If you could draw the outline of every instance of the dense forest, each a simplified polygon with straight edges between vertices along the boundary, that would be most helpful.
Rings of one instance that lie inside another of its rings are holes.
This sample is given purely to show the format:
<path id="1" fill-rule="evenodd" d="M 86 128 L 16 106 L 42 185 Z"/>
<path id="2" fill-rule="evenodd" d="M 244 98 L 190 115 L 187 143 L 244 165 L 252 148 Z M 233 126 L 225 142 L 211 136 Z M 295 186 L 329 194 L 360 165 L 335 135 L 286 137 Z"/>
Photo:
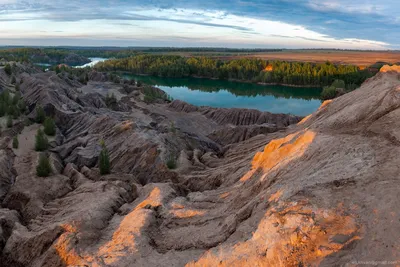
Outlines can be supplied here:
<path id="1" fill-rule="evenodd" d="M 321 86 L 331 85 L 336 80 L 343 80 L 348 88 L 352 89 L 375 74 L 367 70 L 359 70 L 358 66 L 346 65 L 335 65 L 329 62 L 316 64 L 312 63 L 276 61 L 267 61 L 259 59 L 237 59 L 224 61 L 207 57 L 188 57 L 165 55 L 149 55 L 143 54 L 126 58 L 109 60 L 104 62 L 99 63 L 94 67 L 101 71 L 119 71 L 164 77 L 175 77 L 179 78 L 192 76 L 198 77 L 224 79 L 255 82 L 260 83 L 272 83 L 298 85 Z"/>
<path id="2" fill-rule="evenodd" d="M 89 57 L 113 58 L 124 58 L 133 56 L 137 54 L 137 50 L 131 49 L 117 49 L 119 50 L 98 48 L 85 49 L 61 48 L 11 48 L 9 49 L 0 49 L 0 59 L 4 59 L 8 61 L 29 62 L 35 63 L 52 64 L 52 65 L 59 64 L 78 65 L 82 65 L 90 62 Z"/>
<path id="3" fill-rule="evenodd" d="M 0 59 L 4 59 L 7 61 L 28 62 L 35 63 L 48 64 L 52 65 L 59 64 L 78 65 L 82 65 L 91 62 L 88 58 L 78 54 L 71 51 L 59 49 L 47 48 L 42 49 L 40 48 L 16 48 L 12 49 L 0 49 Z"/>

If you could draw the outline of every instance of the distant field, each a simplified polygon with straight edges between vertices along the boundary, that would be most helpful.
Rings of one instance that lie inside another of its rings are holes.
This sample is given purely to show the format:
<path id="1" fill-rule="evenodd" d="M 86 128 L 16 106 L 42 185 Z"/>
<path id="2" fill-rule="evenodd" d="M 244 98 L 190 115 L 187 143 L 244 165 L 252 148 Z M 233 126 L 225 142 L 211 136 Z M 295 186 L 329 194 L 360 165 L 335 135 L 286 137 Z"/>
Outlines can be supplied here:
<path id="1" fill-rule="evenodd" d="M 368 66 L 378 62 L 385 62 L 393 64 L 400 63 L 400 51 L 393 52 L 387 51 L 339 51 L 331 50 L 333 51 L 310 50 L 287 50 L 289 51 L 275 52 L 238 53 L 205 52 L 166 52 L 164 53 L 160 52 L 160 54 L 172 54 L 184 56 L 207 56 L 215 58 L 226 59 L 249 58 L 258 58 L 268 60 L 280 60 L 291 61 L 312 62 L 317 63 L 330 61 L 336 64 L 349 64 L 361 66 Z"/>
<path id="2" fill-rule="evenodd" d="M 337 51 L 328 52 L 324 51 L 323 52 L 319 51 L 300 51 L 296 52 L 289 51 L 291 52 L 282 52 L 264 53 L 256 54 L 246 57 L 254 57 L 264 59 L 272 59 L 279 60 L 296 61 L 319 62 L 324 62 L 328 60 L 334 63 L 339 64 L 368 65 L 371 65 L 377 62 L 387 62 L 393 64 L 400 62 L 400 52 L 371 52 Z"/>

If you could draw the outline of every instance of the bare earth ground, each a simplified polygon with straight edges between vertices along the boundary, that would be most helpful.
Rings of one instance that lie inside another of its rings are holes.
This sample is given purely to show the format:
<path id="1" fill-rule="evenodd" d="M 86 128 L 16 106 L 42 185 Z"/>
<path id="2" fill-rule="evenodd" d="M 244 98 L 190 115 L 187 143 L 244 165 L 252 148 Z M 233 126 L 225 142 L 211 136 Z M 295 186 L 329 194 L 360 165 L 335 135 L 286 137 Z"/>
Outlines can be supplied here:
<path id="1" fill-rule="evenodd" d="M 40 102 L 46 112 L 53 112 L 58 128 L 56 140 L 49 151 L 54 171 L 50 177 L 42 178 L 34 175 L 38 153 L 32 150 L 33 140 L 26 137 L 34 134 L 37 126 L 26 127 L 21 136 L 21 145 L 28 147 L 15 152 L 2 144 L 10 142 L 10 136 L 3 132 L 0 141 L 0 190 L 2 201 L 0 211 L 0 266 L 58 267 L 71 266 L 121 267 L 140 266 L 222 266 L 232 267 L 251 266 L 398 266 L 400 258 L 399 204 L 400 200 L 400 75 L 396 68 L 385 68 L 383 72 L 366 81 L 359 89 L 323 104 L 320 109 L 297 124 L 297 118 L 258 112 L 254 110 L 198 108 L 179 101 L 148 104 L 143 102 L 138 88 L 118 102 L 117 111 L 108 109 L 96 91 L 103 93 L 102 85 L 92 81 L 80 92 L 83 86 L 77 82 L 51 73 L 22 74 L 24 81 L 21 90 L 29 107 Z M 113 168 L 111 175 L 99 176 L 96 164 L 99 153 L 99 139 L 105 139 Z M 178 161 L 176 170 L 168 170 L 163 161 L 170 151 L 175 150 Z"/>

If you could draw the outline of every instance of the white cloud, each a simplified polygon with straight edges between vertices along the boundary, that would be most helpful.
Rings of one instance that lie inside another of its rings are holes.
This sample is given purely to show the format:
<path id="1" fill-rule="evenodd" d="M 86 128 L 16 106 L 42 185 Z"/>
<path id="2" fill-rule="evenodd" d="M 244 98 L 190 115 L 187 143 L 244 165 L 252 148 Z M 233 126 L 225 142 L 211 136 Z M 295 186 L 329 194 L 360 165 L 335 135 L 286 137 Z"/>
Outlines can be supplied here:
<path id="1" fill-rule="evenodd" d="M 340 0 L 332 1 L 310 0 L 307 5 L 314 10 L 318 11 L 329 12 L 353 13 L 364 14 L 380 14 L 384 10 L 384 6 L 373 4 L 366 3 L 363 0 L 362 3 L 355 1 Z"/>
<path id="2" fill-rule="evenodd" d="M 46 9 L 32 5 L 26 10 L 14 10 L 0 15 L 0 39 L 28 38 L 42 38 L 46 40 L 57 38 L 72 38 L 108 40 L 132 40 L 132 45 L 145 44 L 157 46 L 157 40 L 170 40 L 178 45 L 225 44 L 225 46 L 240 47 L 252 46 L 265 47 L 282 47 L 293 48 L 300 47 L 368 49 L 386 49 L 388 44 L 384 42 L 354 38 L 338 39 L 319 32 L 308 29 L 304 26 L 269 20 L 229 14 L 223 11 L 202 10 L 194 9 L 149 9 L 130 7 L 118 7 L 106 8 L 94 6 L 92 10 L 85 5 L 81 9 L 71 14 L 65 6 L 61 9 Z M 325 1 L 314 7 L 325 11 L 339 9 L 339 1 Z M 356 12 L 352 6 L 346 6 L 346 12 Z M 366 7 L 365 12 L 371 12 L 378 9 Z M 326 24 L 336 23 L 336 20 L 328 20 Z M 0 4 L 4 2 L 10 2 L 14 0 L 0 0 Z M 66 5 L 76 5 L 73 0 Z M 57 2 L 50 2 L 53 6 Z M 99 18 L 104 14 L 104 19 Z"/>

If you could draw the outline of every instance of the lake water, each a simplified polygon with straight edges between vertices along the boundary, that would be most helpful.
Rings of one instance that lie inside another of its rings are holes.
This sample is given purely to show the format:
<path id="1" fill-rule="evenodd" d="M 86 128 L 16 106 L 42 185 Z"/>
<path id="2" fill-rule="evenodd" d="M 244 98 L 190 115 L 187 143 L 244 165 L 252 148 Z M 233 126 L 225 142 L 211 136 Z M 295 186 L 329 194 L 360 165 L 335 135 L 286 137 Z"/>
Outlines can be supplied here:
<path id="1" fill-rule="evenodd" d="M 92 58 L 88 58 L 92 61 L 91 62 L 86 64 L 77 66 L 72 66 L 75 68 L 79 68 L 92 67 L 99 62 L 101 62 L 107 60 L 107 58 L 104 58 L 94 57 Z M 35 65 L 43 67 L 51 67 L 52 65 L 53 64 L 43 63 L 35 63 Z"/>
<path id="2" fill-rule="evenodd" d="M 275 85 L 264 86 L 256 84 L 217 80 L 193 78 L 164 78 L 149 76 L 141 76 L 125 74 L 124 78 L 139 80 L 146 84 L 153 85 L 163 90 L 172 97 L 189 103 L 198 106 L 205 106 L 229 108 L 242 108 L 257 109 L 261 111 L 268 111 L 274 113 L 288 113 L 301 116 L 305 116 L 317 110 L 321 103 L 319 97 L 321 92 L 321 88 L 291 87 Z"/>
<path id="3" fill-rule="evenodd" d="M 76 68 L 79 68 L 92 67 L 98 63 L 104 61 L 108 59 L 106 58 L 102 58 L 96 57 L 94 58 L 88 58 L 92 61 L 89 63 L 85 64 L 81 66 L 76 66 Z"/>

